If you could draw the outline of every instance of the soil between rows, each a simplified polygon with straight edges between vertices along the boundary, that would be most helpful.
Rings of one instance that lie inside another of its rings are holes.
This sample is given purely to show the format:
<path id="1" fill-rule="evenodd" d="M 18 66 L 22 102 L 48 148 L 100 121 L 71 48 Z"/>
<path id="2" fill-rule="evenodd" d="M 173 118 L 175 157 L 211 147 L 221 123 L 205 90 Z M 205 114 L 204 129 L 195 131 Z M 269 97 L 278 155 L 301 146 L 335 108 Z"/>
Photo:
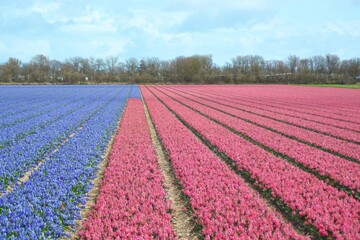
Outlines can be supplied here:
<path id="1" fill-rule="evenodd" d="M 172 218 L 171 222 L 176 235 L 180 239 L 201 239 L 200 235 L 202 235 L 195 230 L 195 225 L 193 222 L 193 218 L 190 213 L 183 210 L 188 208 L 179 184 L 172 170 L 171 164 L 167 158 L 156 131 L 147 108 L 146 103 L 142 100 L 144 109 L 144 113 L 148 123 L 151 139 L 153 143 L 153 148 L 156 154 L 158 161 L 160 170 L 164 178 L 164 189 L 167 197 L 171 202 L 171 213 Z M 68 238 L 60 238 L 63 239 L 79 239 L 78 233 L 82 228 L 82 222 L 86 220 L 93 208 L 96 202 L 96 200 L 100 192 L 100 188 L 106 168 L 108 165 L 109 156 L 110 156 L 113 144 L 118 133 L 122 117 L 120 118 L 117 124 L 118 128 L 112 137 L 103 156 L 103 161 L 98 165 L 99 169 L 95 177 L 92 181 L 93 188 L 88 193 L 86 204 L 83 207 L 80 212 L 81 219 L 75 221 L 75 231 L 70 231 L 66 232 L 72 237 Z M 126 107 L 124 109 L 125 112 Z"/>
<path id="2" fill-rule="evenodd" d="M 166 193 L 166 197 L 171 201 L 171 211 L 172 221 L 173 228 L 176 234 L 179 239 L 201 239 L 198 232 L 195 230 L 195 226 L 191 214 L 183 210 L 187 208 L 187 204 L 183 198 L 181 188 L 175 176 L 170 163 L 167 158 L 162 145 L 156 131 L 145 102 L 143 99 L 143 104 L 146 117 L 148 123 L 152 141 L 154 149 L 156 153 L 159 165 L 160 171 L 162 172 L 164 179 L 164 188 Z"/>

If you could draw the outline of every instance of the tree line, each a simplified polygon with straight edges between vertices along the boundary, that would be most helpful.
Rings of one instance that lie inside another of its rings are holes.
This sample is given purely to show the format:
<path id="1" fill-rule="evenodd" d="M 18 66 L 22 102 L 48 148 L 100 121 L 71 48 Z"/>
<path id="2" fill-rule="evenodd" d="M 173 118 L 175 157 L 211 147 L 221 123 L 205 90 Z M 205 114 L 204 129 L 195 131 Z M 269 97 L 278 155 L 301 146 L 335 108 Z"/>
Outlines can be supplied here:
<path id="1" fill-rule="evenodd" d="M 344 84 L 360 82 L 360 58 L 355 58 L 342 60 L 334 54 L 319 55 L 307 58 L 301 58 L 295 55 L 291 55 L 285 60 L 266 60 L 260 55 L 247 55 L 234 57 L 228 62 L 221 66 L 214 63 L 211 55 L 196 55 L 188 57 L 180 57 L 170 60 L 161 60 L 155 57 L 142 59 L 130 58 L 123 62 L 116 56 L 111 56 L 104 58 L 92 58 L 74 57 L 63 61 L 51 60 L 46 56 L 40 54 L 33 57 L 30 61 L 25 63 L 16 58 L 9 58 L 6 63 L 0 64 L 0 82 L 7 83 L 43 83 L 66 84 L 99 83 L 185 83 L 208 84 L 222 83 L 229 84 L 254 83 L 294 83 L 298 84 L 313 83 L 331 83 Z"/>

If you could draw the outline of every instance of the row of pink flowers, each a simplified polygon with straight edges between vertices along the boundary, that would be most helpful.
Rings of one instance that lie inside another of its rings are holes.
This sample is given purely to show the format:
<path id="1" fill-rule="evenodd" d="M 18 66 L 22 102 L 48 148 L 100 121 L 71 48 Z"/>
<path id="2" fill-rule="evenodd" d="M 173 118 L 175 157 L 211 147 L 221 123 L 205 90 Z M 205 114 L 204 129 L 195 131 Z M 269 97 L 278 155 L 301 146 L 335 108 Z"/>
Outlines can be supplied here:
<path id="1" fill-rule="evenodd" d="M 204 100 L 190 94 L 186 94 L 187 98 L 202 102 L 207 105 L 226 112 L 231 114 L 251 121 L 258 124 L 275 130 L 296 138 L 328 149 L 359 160 L 360 162 L 360 145 L 340 140 L 333 137 L 323 135 L 315 132 L 302 129 L 297 127 L 273 120 L 260 116 L 249 113 L 220 104 L 209 101 Z"/>
<path id="2" fill-rule="evenodd" d="M 211 94 L 204 93 L 200 94 L 195 94 L 207 99 L 214 101 L 218 103 L 223 104 L 234 107 L 238 109 L 268 117 L 293 125 L 303 127 L 326 134 L 331 134 L 331 135 L 345 139 L 360 142 L 360 134 L 355 131 L 360 131 L 360 127 L 359 124 L 350 123 L 346 123 L 342 122 L 342 125 L 347 129 L 344 129 L 331 125 L 334 120 L 328 120 L 326 124 L 322 123 L 315 122 L 313 118 L 308 120 L 301 117 L 295 117 L 291 115 L 293 113 L 290 111 L 282 111 L 279 114 L 278 111 L 270 111 L 266 108 L 258 104 L 251 104 L 245 103 L 241 98 L 240 100 L 233 97 L 225 96 L 221 97 Z M 352 130 L 347 128 L 350 126 Z"/>
<path id="3" fill-rule="evenodd" d="M 233 92 L 250 98 L 255 99 L 260 99 L 274 103 L 279 103 L 286 106 L 290 106 L 294 108 L 312 109 L 321 113 L 329 113 L 332 115 L 348 116 L 352 117 L 355 114 L 359 115 L 360 111 L 358 107 L 360 103 L 359 99 L 360 93 L 355 89 L 346 89 L 326 88 L 328 89 L 320 88 L 314 88 L 295 86 L 278 85 L 276 86 L 262 85 L 261 87 L 257 88 L 253 86 L 248 86 L 247 90 L 243 91 L 238 88 L 233 88 Z"/>
<path id="4" fill-rule="evenodd" d="M 199 220 L 202 226 L 202 232 L 206 239 L 287 239 L 291 238 L 298 239 L 306 239 L 307 237 L 298 235 L 289 224 L 283 221 L 281 215 L 275 212 L 237 175 L 231 170 L 216 156 L 204 145 L 169 111 L 148 91 L 146 87 L 141 87 L 141 89 L 157 131 L 168 154 L 176 176 L 179 180 L 183 187 L 183 191 L 189 198 L 190 203 L 195 215 Z"/>
<path id="5" fill-rule="evenodd" d="M 129 99 L 124 113 L 110 154 L 108 167 L 106 168 L 100 189 L 100 193 L 96 200 L 96 203 L 88 218 L 83 223 L 83 229 L 78 235 L 83 239 L 171 239 L 175 238 L 171 223 L 171 216 L 167 212 L 169 209 L 169 202 L 165 201 L 165 193 L 163 187 L 163 177 L 158 167 L 157 159 L 153 149 L 149 131 L 141 99 Z"/>
<path id="6" fill-rule="evenodd" d="M 300 114 L 300 116 L 306 116 L 310 118 L 310 120 L 314 117 L 318 117 L 321 119 L 328 119 L 331 121 L 335 120 L 337 124 L 343 122 L 342 126 L 346 127 L 348 123 L 353 126 L 359 126 L 355 124 L 360 124 L 360 111 L 358 107 L 360 103 L 357 99 L 359 99 L 359 91 L 346 89 L 335 89 L 335 92 L 331 93 L 318 88 L 313 89 L 297 87 L 281 86 L 271 86 L 267 85 L 258 87 L 250 86 L 207 86 L 205 92 L 220 96 L 225 96 L 229 99 L 237 99 L 242 101 L 240 102 L 251 103 L 263 107 L 271 107 L 272 109 L 277 111 L 282 110 L 291 112 L 293 114 Z M 203 86 L 176 86 L 177 89 L 185 90 L 188 92 L 199 92 L 204 93 Z M 336 99 L 333 95 L 337 95 Z M 316 97 L 318 96 L 323 96 L 320 98 Z"/>
<path id="7" fill-rule="evenodd" d="M 294 87 L 293 91 L 289 91 L 289 86 L 279 87 L 277 94 L 274 94 L 273 89 L 266 89 L 269 90 L 268 97 L 272 95 L 271 99 L 267 98 L 264 99 L 262 95 L 264 91 L 258 92 L 250 96 L 246 94 L 243 96 L 259 101 L 263 103 L 268 101 L 276 106 L 284 107 L 299 111 L 299 110 L 306 113 L 313 114 L 321 116 L 325 116 L 333 120 L 333 118 L 351 122 L 360 123 L 359 118 L 360 112 L 357 106 L 360 104 L 359 100 L 359 93 L 357 90 L 341 89 L 328 89 L 327 91 L 317 88 L 314 89 Z"/>
<path id="8" fill-rule="evenodd" d="M 239 167 L 247 170 L 254 178 L 258 179 L 260 184 L 265 188 L 270 188 L 273 192 L 273 197 L 277 196 L 290 207 L 298 212 L 307 219 L 307 222 L 312 224 L 318 229 L 319 233 L 325 236 L 330 232 L 332 236 L 338 239 L 356 239 L 360 237 L 360 225 L 358 219 L 360 212 L 360 203 L 353 198 L 319 180 L 312 175 L 280 159 L 213 122 L 178 103 L 158 91 L 154 88 L 151 88 L 156 94 L 161 99 L 182 118 L 220 150 L 225 153 L 236 162 Z"/>
<path id="9" fill-rule="evenodd" d="M 216 120 L 225 124 L 233 129 L 246 135 L 258 142 L 276 151 L 286 155 L 294 159 L 309 168 L 316 171 L 321 175 L 325 176 L 329 176 L 343 185 L 355 190 L 360 191 L 360 168 L 358 164 L 343 159 L 334 155 L 285 137 L 281 135 L 249 123 L 237 118 L 189 100 L 171 91 L 165 91 L 168 95 L 201 112 Z"/>
<path id="10" fill-rule="evenodd" d="M 274 103 L 271 105 L 264 103 L 262 99 L 259 97 L 258 101 L 250 100 L 242 96 L 236 95 L 230 95 L 226 93 L 219 92 L 206 93 L 208 92 L 203 92 L 202 95 L 209 96 L 217 100 L 227 100 L 227 102 L 232 102 L 236 103 L 240 107 L 246 107 L 247 110 L 249 106 L 252 112 L 253 111 L 258 109 L 262 111 L 258 114 L 270 115 L 271 117 L 275 117 L 284 121 L 288 121 L 297 124 L 303 123 L 303 127 L 304 126 L 316 129 L 320 127 L 320 131 L 324 131 L 323 126 L 327 127 L 327 125 L 331 127 L 335 127 L 342 128 L 347 130 L 360 131 L 360 127 L 359 123 L 354 123 L 350 122 L 342 121 L 321 116 L 313 115 L 320 111 L 314 111 L 313 114 L 303 113 L 305 112 L 299 112 L 299 109 L 295 108 L 289 109 L 284 107 L 283 105 Z M 335 129 L 336 131 L 339 129 Z"/>

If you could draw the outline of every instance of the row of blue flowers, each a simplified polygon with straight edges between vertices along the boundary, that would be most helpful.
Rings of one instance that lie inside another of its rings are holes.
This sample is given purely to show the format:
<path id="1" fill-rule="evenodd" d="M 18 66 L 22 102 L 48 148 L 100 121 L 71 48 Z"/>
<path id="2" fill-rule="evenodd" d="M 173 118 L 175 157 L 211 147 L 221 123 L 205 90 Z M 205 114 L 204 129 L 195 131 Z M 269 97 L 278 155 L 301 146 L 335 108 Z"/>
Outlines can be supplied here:
<path id="1" fill-rule="evenodd" d="M 10 111 L 6 112 L 2 110 L 1 113 L 6 113 L 1 116 L 0 123 L 1 134 L 0 137 L 0 143 L 8 139 L 13 139 L 17 134 L 28 131 L 47 122 L 51 118 L 58 115 L 60 110 L 67 106 L 77 102 L 88 97 L 88 95 L 92 96 L 95 92 L 80 93 L 76 92 L 68 92 L 49 94 L 48 99 L 45 99 L 41 102 L 35 101 L 31 101 L 27 102 L 26 96 L 23 101 L 25 106 L 12 106 L 11 113 Z M 31 92 L 27 94 L 37 94 L 37 92 Z M 5 106 L 12 105 L 10 103 Z M 24 96 L 19 96 L 20 99 Z"/>
<path id="2" fill-rule="evenodd" d="M 59 151 L 48 157 L 42 166 L 31 175 L 29 181 L 15 187 L 13 192 L 7 193 L 0 197 L 0 238 L 23 239 L 56 238 L 66 236 L 66 232 L 74 228 L 75 219 L 80 218 L 80 206 L 85 203 L 86 194 L 91 188 L 91 181 L 96 175 L 98 164 L 102 161 L 102 157 L 111 137 L 114 133 L 127 100 L 130 95 L 136 95 L 137 86 L 123 85 L 125 86 L 75 86 L 76 92 L 84 94 L 85 99 L 69 105 L 63 108 L 72 106 L 77 109 L 73 112 L 69 109 L 59 110 L 59 114 L 63 117 L 43 128 L 33 136 L 38 135 L 35 142 L 53 142 L 77 129 L 77 132 L 59 147 Z M 69 87 L 58 87 L 64 91 L 69 91 Z M 44 89 L 51 97 L 51 92 L 44 87 L 38 89 Z M 56 131 L 53 137 L 47 137 L 52 131 Z M 21 148 L 13 148 L 13 151 L 21 152 Z M 8 161 L 17 162 L 17 159 L 8 159 Z M 16 101 L 17 106 L 23 106 L 20 102 Z M 85 101 L 87 105 L 81 105 Z M 22 139 L 18 144 L 22 145 Z M 69 110 L 71 114 L 66 115 Z M 47 132 L 41 135 L 42 131 Z M 38 102 L 34 104 L 42 104 Z"/>
<path id="3" fill-rule="evenodd" d="M 83 93 L 85 96 L 80 99 L 74 96 L 72 102 L 57 106 L 56 110 L 52 109 L 38 119 L 30 119 L 26 122 L 1 130 L 1 137 L 5 139 L 0 144 L 0 192 L 5 191 L 7 186 L 12 184 L 23 174 L 29 169 L 45 158 L 57 146 L 69 136 L 92 111 L 97 108 L 99 104 L 91 104 L 102 95 L 101 93 L 94 95 L 87 95 Z M 13 118 L 15 118 L 19 115 L 14 115 Z"/>

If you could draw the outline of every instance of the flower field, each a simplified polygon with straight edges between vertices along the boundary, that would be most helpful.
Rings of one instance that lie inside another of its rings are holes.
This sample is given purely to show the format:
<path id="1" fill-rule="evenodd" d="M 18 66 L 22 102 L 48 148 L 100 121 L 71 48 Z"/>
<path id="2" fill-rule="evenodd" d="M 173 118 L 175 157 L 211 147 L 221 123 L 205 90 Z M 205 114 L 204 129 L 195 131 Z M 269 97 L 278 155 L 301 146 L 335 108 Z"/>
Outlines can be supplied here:
<path id="1" fill-rule="evenodd" d="M 276 85 L 157 85 L 153 86 L 119 85 L 105 86 L 0 86 L 0 239 L 55 239 L 59 238 L 94 239 L 349 239 L 360 239 L 360 94 L 359 90 Z"/>
<path id="2" fill-rule="evenodd" d="M 36 87 L 7 87 L 0 87 L 1 95 L 1 148 L 0 181 L 1 185 L 0 210 L 0 238 L 20 239 L 57 238 L 64 235 L 75 223 L 75 219 L 80 218 L 80 207 L 85 201 L 85 196 L 91 187 L 91 180 L 96 175 L 97 167 L 99 163 L 111 137 L 115 132 L 119 118 L 129 97 L 139 95 L 138 87 L 128 86 L 110 87 L 106 86 L 86 87 L 69 87 L 65 86 L 55 87 L 42 86 Z"/>
<path id="3" fill-rule="evenodd" d="M 126 112 L 124 113 L 117 136 L 113 145 L 113 149 L 109 158 L 109 164 L 105 171 L 104 177 L 98 197 L 94 209 L 84 225 L 84 229 L 80 233 L 81 237 L 95 239 L 114 238 L 119 237 L 123 239 L 131 238 L 134 236 L 141 236 L 145 238 L 157 237 L 163 239 L 175 238 L 173 232 L 170 221 L 171 217 L 167 212 L 169 203 L 164 201 L 165 196 L 165 192 L 162 187 L 163 183 L 163 177 L 157 166 L 157 162 L 155 153 L 153 149 L 149 131 L 144 112 L 143 106 L 140 99 L 131 99 L 128 103 Z"/>

